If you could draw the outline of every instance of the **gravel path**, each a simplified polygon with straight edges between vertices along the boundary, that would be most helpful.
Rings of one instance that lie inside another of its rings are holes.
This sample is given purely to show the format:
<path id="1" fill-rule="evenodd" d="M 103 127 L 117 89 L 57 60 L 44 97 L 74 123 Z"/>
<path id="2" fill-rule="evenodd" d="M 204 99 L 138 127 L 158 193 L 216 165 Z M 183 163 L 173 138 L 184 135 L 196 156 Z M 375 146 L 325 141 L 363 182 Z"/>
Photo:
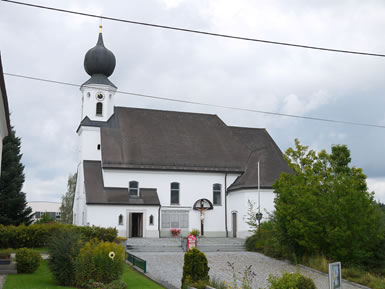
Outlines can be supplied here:
<path id="1" fill-rule="evenodd" d="M 255 288 L 264 288 L 268 285 L 267 278 L 270 274 L 274 274 L 279 275 L 283 272 L 296 272 L 297 267 L 284 261 L 280 261 L 267 257 L 262 254 L 251 252 L 236 252 L 232 253 L 218 252 L 208 252 L 206 255 L 208 259 L 210 269 L 209 273 L 211 278 L 214 277 L 224 281 L 231 282 L 233 273 L 231 269 L 228 265 L 228 261 L 234 263 L 235 271 L 243 273 L 246 266 L 252 265 L 253 270 L 256 274 L 253 284 Z M 147 261 L 147 271 L 152 275 L 159 279 L 167 282 L 179 288 L 180 288 L 183 264 L 183 253 L 165 253 L 143 252 L 138 252 L 134 254 Z M 328 280 L 327 275 L 304 268 L 297 268 L 304 274 L 312 278 L 318 289 L 329 289 Z M 356 286 L 347 282 L 343 282 L 343 289 L 365 288 L 366 287 Z M 242 274 L 236 273 L 240 276 Z"/>
<path id="2" fill-rule="evenodd" d="M 7 275 L 1 275 L 0 273 L 0 289 L 2 289 L 6 279 Z"/>

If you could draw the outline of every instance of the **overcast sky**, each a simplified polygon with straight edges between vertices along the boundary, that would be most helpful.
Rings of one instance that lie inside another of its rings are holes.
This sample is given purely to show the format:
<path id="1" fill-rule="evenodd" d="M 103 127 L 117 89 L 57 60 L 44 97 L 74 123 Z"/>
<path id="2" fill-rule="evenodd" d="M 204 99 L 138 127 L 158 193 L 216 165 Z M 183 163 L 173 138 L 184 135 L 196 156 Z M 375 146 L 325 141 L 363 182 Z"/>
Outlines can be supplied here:
<path id="1" fill-rule="evenodd" d="M 117 62 L 116 69 L 110 79 L 120 90 L 164 97 L 283 113 L 385 125 L 385 58 L 352 55 L 294 48 L 172 31 L 105 20 L 103 24 L 104 44 L 115 54 Z M 385 54 L 385 1 L 254 1 L 146 0 L 114 1 L 34 0 L 32 3 L 106 16 L 254 38 Z M 21 139 L 26 179 L 24 186 L 28 201 L 59 201 L 65 192 L 68 176 L 77 171 L 78 157 L 78 138 L 76 131 L 80 121 L 81 94 L 78 88 L 5 76 L 12 123 Z M 84 54 L 97 43 L 99 19 L 26 7 L 0 1 L 0 48 L 5 72 L 79 84 L 89 79 L 83 68 Z M 378 200 L 385 202 L 385 129 L 355 126 L 304 120 L 162 101 L 117 94 L 116 105 L 218 114 L 228 125 L 266 128 L 283 152 L 293 145 L 295 137 L 315 150 L 329 149 L 334 144 L 346 144 L 352 152 L 352 165 L 362 168 L 368 177 L 368 184 Z"/>

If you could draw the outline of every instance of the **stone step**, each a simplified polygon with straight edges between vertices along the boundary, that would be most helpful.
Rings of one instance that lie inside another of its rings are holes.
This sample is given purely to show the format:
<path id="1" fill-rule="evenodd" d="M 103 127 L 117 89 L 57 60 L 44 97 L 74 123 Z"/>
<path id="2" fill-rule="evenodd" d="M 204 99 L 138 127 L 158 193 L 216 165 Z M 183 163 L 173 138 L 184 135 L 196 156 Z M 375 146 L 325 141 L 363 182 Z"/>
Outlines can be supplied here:
<path id="1" fill-rule="evenodd" d="M 3 265 L 5 264 L 0 265 L 0 274 L 17 274 L 16 264 L 13 261 L 11 264 Z"/>
<path id="2" fill-rule="evenodd" d="M 156 246 L 158 247 L 152 246 L 127 246 L 127 250 L 130 252 L 182 252 L 182 248 L 179 246 L 180 247 L 172 246 Z"/>

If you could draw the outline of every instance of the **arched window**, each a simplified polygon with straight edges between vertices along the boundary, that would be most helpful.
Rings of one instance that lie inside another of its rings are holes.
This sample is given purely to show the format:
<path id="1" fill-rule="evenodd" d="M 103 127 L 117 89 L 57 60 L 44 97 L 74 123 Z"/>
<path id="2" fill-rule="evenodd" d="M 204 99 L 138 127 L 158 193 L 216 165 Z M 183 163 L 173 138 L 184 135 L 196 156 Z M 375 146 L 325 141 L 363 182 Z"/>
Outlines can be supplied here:
<path id="1" fill-rule="evenodd" d="M 150 215 L 149 220 L 149 225 L 154 225 L 154 216 L 152 215 Z"/>
<path id="2" fill-rule="evenodd" d="M 98 116 L 102 116 L 103 114 L 103 103 L 101 102 L 97 102 L 96 107 L 96 115 Z"/>
<path id="3" fill-rule="evenodd" d="M 213 205 L 221 205 L 221 184 L 213 184 Z"/>
<path id="4" fill-rule="evenodd" d="M 129 195 L 132 196 L 138 196 L 139 194 L 139 183 L 136 181 L 130 181 L 129 184 Z"/>
<path id="5" fill-rule="evenodd" d="M 119 225 L 123 225 L 123 216 L 124 215 L 120 214 L 118 219 L 118 223 Z"/>
<path id="6" fill-rule="evenodd" d="M 169 202 L 173 205 L 179 205 L 179 194 L 180 184 L 176 182 L 172 182 L 170 188 L 171 186 L 171 202 Z"/>

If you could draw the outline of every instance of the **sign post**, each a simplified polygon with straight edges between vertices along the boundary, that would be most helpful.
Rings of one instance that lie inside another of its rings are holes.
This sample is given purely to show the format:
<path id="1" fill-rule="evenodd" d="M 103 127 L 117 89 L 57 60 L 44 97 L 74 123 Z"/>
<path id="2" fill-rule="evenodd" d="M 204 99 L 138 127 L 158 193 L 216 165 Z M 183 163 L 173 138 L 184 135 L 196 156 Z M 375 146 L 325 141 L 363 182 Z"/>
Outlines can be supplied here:
<path id="1" fill-rule="evenodd" d="M 188 251 L 192 248 L 196 248 L 196 237 L 193 235 L 189 235 L 187 241 L 187 251 Z"/>
<path id="2" fill-rule="evenodd" d="M 341 284 L 342 282 L 341 275 L 341 262 L 336 262 L 334 263 L 330 263 L 329 266 L 329 288 L 332 289 L 340 289 L 342 288 Z"/>

